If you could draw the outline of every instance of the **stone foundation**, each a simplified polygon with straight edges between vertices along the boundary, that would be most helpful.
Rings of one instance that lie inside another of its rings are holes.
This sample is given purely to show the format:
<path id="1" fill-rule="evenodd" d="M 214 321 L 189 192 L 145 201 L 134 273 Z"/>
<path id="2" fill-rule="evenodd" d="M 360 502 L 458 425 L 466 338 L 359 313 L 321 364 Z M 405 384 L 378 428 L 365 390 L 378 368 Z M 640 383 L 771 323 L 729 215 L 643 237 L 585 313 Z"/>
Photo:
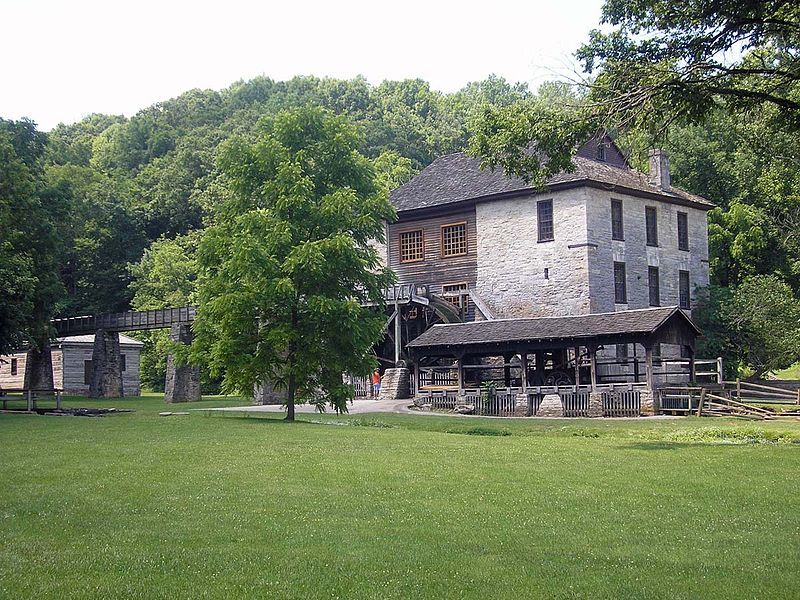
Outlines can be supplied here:
<path id="1" fill-rule="evenodd" d="M 564 410 L 561 398 L 558 394 L 546 394 L 542 400 L 536 414 L 537 417 L 564 417 Z"/>
<path id="2" fill-rule="evenodd" d="M 41 349 L 32 349 L 28 351 L 26 356 L 23 388 L 27 390 L 52 390 L 54 386 L 52 355 L 49 341 L 45 341 L 42 345 Z"/>
<path id="3" fill-rule="evenodd" d="M 254 404 L 259 405 L 280 405 L 285 404 L 288 398 L 287 391 L 286 389 L 277 389 L 269 382 L 263 382 L 254 386 Z"/>
<path id="4" fill-rule="evenodd" d="M 659 407 L 656 393 L 654 391 L 645 389 L 640 392 L 640 411 L 643 416 L 653 416 L 660 413 L 660 405 Z"/>
<path id="5" fill-rule="evenodd" d="M 174 355 L 170 353 L 167 357 L 165 389 L 165 403 L 189 402 L 199 401 L 201 397 L 199 368 L 195 366 L 177 363 Z M 169 340 L 187 345 L 191 344 L 192 338 L 191 326 L 187 324 L 176 324 L 171 325 Z"/>
<path id="6" fill-rule="evenodd" d="M 407 399 L 411 397 L 410 386 L 410 372 L 408 368 L 394 368 L 386 370 L 381 379 L 381 386 L 378 400 L 386 400 Z"/>
<path id="7" fill-rule="evenodd" d="M 514 416 L 520 416 L 522 417 L 529 416 L 528 409 L 528 395 L 524 393 L 520 393 L 516 395 L 515 403 L 515 407 Z"/>
<path id="8" fill-rule="evenodd" d="M 89 391 L 89 398 L 120 398 L 124 395 L 120 353 L 119 332 L 108 332 L 104 330 L 98 330 L 95 335 L 92 357 L 92 370 Z"/>
<path id="9" fill-rule="evenodd" d="M 592 418 L 603 417 L 603 406 L 602 393 L 598 392 L 591 392 L 589 396 L 589 401 L 588 416 Z"/>

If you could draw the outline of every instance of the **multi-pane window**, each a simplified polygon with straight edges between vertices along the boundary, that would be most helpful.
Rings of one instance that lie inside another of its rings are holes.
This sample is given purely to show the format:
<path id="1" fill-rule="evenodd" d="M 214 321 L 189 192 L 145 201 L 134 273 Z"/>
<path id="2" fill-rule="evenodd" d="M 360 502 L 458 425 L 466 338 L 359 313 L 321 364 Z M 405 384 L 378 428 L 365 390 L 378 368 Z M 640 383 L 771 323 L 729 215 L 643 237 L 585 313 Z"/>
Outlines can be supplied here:
<path id="1" fill-rule="evenodd" d="M 615 303 L 622 304 L 627 302 L 626 279 L 626 265 L 622 262 L 614 262 L 614 279 Z"/>
<path id="2" fill-rule="evenodd" d="M 657 216 L 657 212 L 655 207 L 646 207 L 646 244 L 649 246 L 658 246 Z"/>
<path id="3" fill-rule="evenodd" d="M 399 237 L 400 257 L 400 262 L 416 262 L 424 260 L 423 230 L 422 229 L 401 233 Z"/>
<path id="4" fill-rule="evenodd" d="M 616 358 L 619 360 L 625 360 L 629 358 L 628 344 L 616 344 Z"/>
<path id="5" fill-rule="evenodd" d="M 467 254 L 467 242 L 466 223 L 456 223 L 458 224 L 444 225 L 441 228 L 441 248 L 443 257 L 458 256 Z"/>
<path id="6" fill-rule="evenodd" d="M 84 360 L 84 385 L 91 385 L 92 369 L 92 360 Z"/>
<path id="7" fill-rule="evenodd" d="M 606 154 L 606 146 L 604 142 L 599 142 L 597 146 L 596 152 L 596 156 L 597 160 L 602 161 L 607 161 Z"/>
<path id="8" fill-rule="evenodd" d="M 468 311 L 469 306 L 468 285 L 465 283 L 459 283 L 455 284 L 442 285 L 442 294 L 444 299 L 452 304 L 464 313 Z"/>
<path id="9" fill-rule="evenodd" d="M 681 270 L 679 273 L 679 304 L 680 308 L 689 309 L 691 304 L 690 297 L 690 279 L 689 272 Z"/>
<path id="10" fill-rule="evenodd" d="M 660 306 L 660 290 L 659 271 L 658 267 L 652 267 L 648 267 L 649 304 L 651 306 Z"/>
<path id="11" fill-rule="evenodd" d="M 537 202 L 538 230 L 538 241 L 541 242 L 554 240 L 553 211 L 553 207 L 552 200 L 543 200 Z"/>
<path id="12" fill-rule="evenodd" d="M 11 375 L 13 376 L 17 375 L 18 371 L 18 359 L 14 358 L 11 358 L 10 363 L 11 361 Z"/>
<path id="13" fill-rule="evenodd" d="M 623 210 L 622 201 L 618 200 L 611 200 L 611 214 L 612 236 L 612 240 L 624 240 L 623 219 Z"/>
<path id="14" fill-rule="evenodd" d="M 689 251 L 688 223 L 688 215 L 684 212 L 677 212 L 678 245 L 679 250 Z"/>

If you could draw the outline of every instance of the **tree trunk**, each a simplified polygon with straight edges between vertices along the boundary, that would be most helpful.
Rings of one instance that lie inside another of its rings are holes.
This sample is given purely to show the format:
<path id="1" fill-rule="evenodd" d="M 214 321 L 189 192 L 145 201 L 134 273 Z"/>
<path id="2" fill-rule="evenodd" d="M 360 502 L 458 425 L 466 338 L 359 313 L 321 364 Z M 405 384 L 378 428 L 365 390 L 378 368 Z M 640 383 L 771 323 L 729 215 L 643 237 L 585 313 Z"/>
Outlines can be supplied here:
<path id="1" fill-rule="evenodd" d="M 295 379 L 293 374 L 288 375 L 287 388 L 287 414 L 284 420 L 291 421 L 295 421 L 295 406 L 294 402 L 295 392 Z"/>

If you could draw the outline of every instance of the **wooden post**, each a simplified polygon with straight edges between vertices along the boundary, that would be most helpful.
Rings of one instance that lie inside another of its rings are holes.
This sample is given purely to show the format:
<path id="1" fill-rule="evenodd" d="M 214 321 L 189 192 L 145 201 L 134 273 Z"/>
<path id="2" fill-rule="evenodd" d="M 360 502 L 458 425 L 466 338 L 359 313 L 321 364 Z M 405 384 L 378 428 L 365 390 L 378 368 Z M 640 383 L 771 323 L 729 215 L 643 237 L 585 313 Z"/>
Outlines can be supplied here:
<path id="1" fill-rule="evenodd" d="M 457 380 L 458 388 L 458 392 L 459 396 L 463 396 L 464 392 L 463 362 L 463 354 L 456 356 Z"/>
<path id="2" fill-rule="evenodd" d="M 401 352 L 401 322 L 399 304 L 398 300 L 396 298 L 395 303 L 395 366 L 396 368 L 400 360 Z"/>
<path id="3" fill-rule="evenodd" d="M 503 355 L 504 365 L 504 385 L 507 389 L 511 387 L 511 372 L 510 361 L 513 355 Z"/>
<path id="4" fill-rule="evenodd" d="M 696 381 L 696 374 L 695 353 L 694 348 L 688 346 L 689 358 L 689 382 L 692 383 Z"/>
<path id="5" fill-rule="evenodd" d="M 521 384 L 523 393 L 527 390 L 528 384 L 527 370 L 528 366 L 528 361 L 527 350 L 523 350 L 520 354 L 521 368 Z"/>
<path id="6" fill-rule="evenodd" d="M 706 389 L 704 386 L 702 389 L 701 387 L 700 397 L 698 406 L 696 416 L 700 417 L 702 414 L 702 410 L 703 404 L 705 399 Z M 690 401 L 690 409 L 691 407 L 691 399 Z"/>
<path id="7" fill-rule="evenodd" d="M 741 381 L 739 377 L 737 377 L 736 380 L 736 397 L 737 401 L 741 402 Z"/>
<path id="8" fill-rule="evenodd" d="M 575 359 L 575 380 L 576 390 L 580 383 L 580 350 L 579 346 L 574 347 Z"/>
<path id="9" fill-rule="evenodd" d="M 646 377 L 647 388 L 653 391 L 655 387 L 654 382 L 653 359 L 652 346 L 645 346 L 645 355 Z"/>
<path id="10" fill-rule="evenodd" d="M 597 347 L 595 346 L 588 347 L 590 362 L 590 372 L 591 388 L 593 392 L 597 392 L 597 366 L 596 355 Z"/>
<path id="11" fill-rule="evenodd" d="M 639 362 L 637 354 L 637 345 L 635 342 L 632 344 L 633 348 L 634 374 L 634 379 L 635 383 L 640 383 L 640 375 Z"/>
<path id="12" fill-rule="evenodd" d="M 724 381 L 723 366 L 723 361 L 722 357 L 718 357 L 717 360 L 717 368 L 718 382 L 721 386 L 722 385 Z"/>
<path id="13" fill-rule="evenodd" d="M 27 390 L 27 411 L 30 411 L 29 412 L 33 410 L 33 401 L 32 392 L 31 390 Z"/>

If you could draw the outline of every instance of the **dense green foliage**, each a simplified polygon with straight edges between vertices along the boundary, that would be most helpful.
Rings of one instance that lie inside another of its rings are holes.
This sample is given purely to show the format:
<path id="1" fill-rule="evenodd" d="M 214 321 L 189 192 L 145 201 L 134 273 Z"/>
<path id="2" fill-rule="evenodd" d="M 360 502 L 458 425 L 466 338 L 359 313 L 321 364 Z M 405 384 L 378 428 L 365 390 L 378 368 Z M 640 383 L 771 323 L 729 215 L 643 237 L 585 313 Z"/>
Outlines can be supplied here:
<path id="1" fill-rule="evenodd" d="M 0 523 L 0 591 L 8 598 L 415 598 L 792 598 L 800 583 L 795 565 L 798 549 L 795 477 L 800 460 L 797 444 L 800 433 L 796 422 L 760 423 L 712 419 L 614 421 L 465 418 L 379 414 L 346 416 L 298 415 L 298 426 L 287 426 L 276 413 L 264 418 L 186 416 L 162 418 L 163 400 L 159 396 L 115 402 L 137 412 L 96 419 L 0 415 L 5 468 L 0 483 L 4 517 Z M 504 436 L 469 435 L 477 430 L 511 433 Z M 204 401 L 199 407 L 232 403 L 228 401 Z M 85 407 L 94 401 L 72 400 Z"/>
<path id="2" fill-rule="evenodd" d="M 43 175 L 43 158 L 45 151 L 46 137 L 35 129 L 34 124 L 28 121 L 8 121 L 0 118 L 0 355 L 28 341 L 38 345 L 49 337 L 48 322 L 63 294 L 58 272 L 58 258 L 61 248 L 59 241 L 59 225 L 66 216 L 66 208 L 61 190 L 48 188 Z"/>
<path id="3" fill-rule="evenodd" d="M 342 382 L 342 373 L 366 375 L 377 366 L 371 349 L 380 339 L 384 329 L 383 298 L 385 288 L 393 282 L 393 273 L 384 267 L 371 239 L 384 242 L 384 223 L 396 218 L 385 189 L 378 183 L 372 163 L 358 151 L 363 145 L 357 131 L 344 119 L 324 109 L 310 107 L 284 111 L 257 124 L 253 141 L 234 137 L 220 153 L 220 164 L 229 195 L 217 208 L 213 224 L 204 231 L 198 250 L 199 281 L 198 316 L 194 326 L 197 339 L 192 352 L 197 361 L 210 366 L 212 375 L 223 375 L 224 390 L 247 395 L 262 381 L 287 390 L 288 419 L 294 419 L 294 394 L 344 411 L 353 391 Z"/>

